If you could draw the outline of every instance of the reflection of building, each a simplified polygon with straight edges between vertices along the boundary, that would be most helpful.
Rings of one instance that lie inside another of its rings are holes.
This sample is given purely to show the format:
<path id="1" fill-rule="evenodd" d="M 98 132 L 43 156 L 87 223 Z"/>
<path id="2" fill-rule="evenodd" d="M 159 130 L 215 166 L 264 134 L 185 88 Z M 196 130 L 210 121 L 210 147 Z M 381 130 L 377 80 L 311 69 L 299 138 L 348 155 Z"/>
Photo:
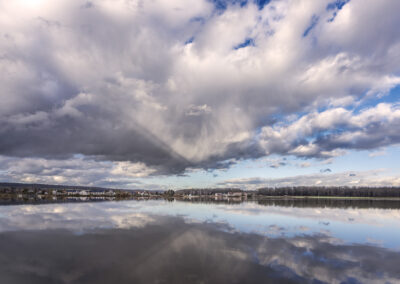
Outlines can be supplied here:
<path id="1" fill-rule="evenodd" d="M 224 197 L 225 196 L 221 193 L 215 193 L 215 200 L 222 200 Z"/>
<path id="2" fill-rule="evenodd" d="M 91 191 L 90 194 L 96 196 L 104 196 L 105 195 L 105 191 Z"/>
<path id="3" fill-rule="evenodd" d="M 242 197 L 242 192 L 228 192 L 228 195 L 226 196 L 231 197 Z"/>

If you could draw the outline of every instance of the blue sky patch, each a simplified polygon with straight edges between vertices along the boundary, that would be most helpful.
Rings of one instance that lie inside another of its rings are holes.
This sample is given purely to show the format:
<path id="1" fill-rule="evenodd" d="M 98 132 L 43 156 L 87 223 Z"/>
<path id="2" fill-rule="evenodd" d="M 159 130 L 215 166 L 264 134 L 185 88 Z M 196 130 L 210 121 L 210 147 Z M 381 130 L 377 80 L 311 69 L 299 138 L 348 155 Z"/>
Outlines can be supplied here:
<path id="1" fill-rule="evenodd" d="M 303 35 L 303 37 L 306 37 L 313 28 L 317 25 L 319 18 L 318 16 L 314 15 L 313 15 L 311 19 L 311 23 L 310 24 L 304 32 Z"/>
<path id="2" fill-rule="evenodd" d="M 329 3 L 326 8 L 327 11 L 335 10 L 334 11 L 331 18 L 329 18 L 327 22 L 333 22 L 337 15 L 339 10 L 341 10 L 345 4 L 346 4 L 351 1 L 349 0 L 337 0 L 337 1 Z"/>
<path id="3" fill-rule="evenodd" d="M 214 5 L 217 10 L 226 10 L 228 6 L 229 5 L 233 5 L 238 4 L 242 7 L 246 6 L 248 1 L 246 0 L 210 0 Z"/>
<path id="4" fill-rule="evenodd" d="M 248 46 L 255 46 L 255 44 L 254 39 L 250 38 L 247 38 L 245 41 L 239 44 L 234 47 L 235 50 L 242 48 L 244 48 Z"/>
<path id="5" fill-rule="evenodd" d="M 391 104 L 396 103 L 400 103 L 400 85 L 399 85 L 390 90 L 391 91 L 387 94 L 382 96 L 374 96 L 370 98 L 366 99 L 359 105 L 354 109 L 354 114 L 358 114 L 363 110 L 367 109 L 368 108 L 374 107 L 380 103 L 387 103 Z"/>
<path id="6" fill-rule="evenodd" d="M 222 10 L 222 11 L 227 9 L 228 5 L 240 5 L 240 7 L 243 7 L 247 5 L 250 1 L 246 0 L 210 0 L 214 5 L 217 10 Z M 271 1 L 269 0 L 253 0 L 252 2 L 258 6 L 259 10 L 261 10 Z"/>
<path id="7" fill-rule="evenodd" d="M 327 11 L 331 10 L 335 10 L 336 9 L 341 10 L 345 4 L 346 4 L 351 1 L 349 0 L 336 0 L 336 1 L 329 3 L 326 8 Z"/>
<path id="8" fill-rule="evenodd" d="M 267 5 L 270 1 L 271 0 L 255 0 L 255 2 L 257 5 L 260 11 L 261 10 L 262 10 L 266 4 Z"/>
<path id="9" fill-rule="evenodd" d="M 188 40 L 186 40 L 184 44 L 186 45 L 192 43 L 194 41 L 194 37 L 189 38 Z"/>

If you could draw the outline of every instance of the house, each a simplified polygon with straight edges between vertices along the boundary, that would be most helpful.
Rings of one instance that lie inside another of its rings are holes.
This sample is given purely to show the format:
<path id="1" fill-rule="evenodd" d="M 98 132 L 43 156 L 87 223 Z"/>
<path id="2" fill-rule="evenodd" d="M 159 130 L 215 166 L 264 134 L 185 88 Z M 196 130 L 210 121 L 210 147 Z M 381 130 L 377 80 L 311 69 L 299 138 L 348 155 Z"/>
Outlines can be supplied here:
<path id="1" fill-rule="evenodd" d="M 110 196 L 114 196 L 115 194 L 115 192 L 111 190 L 109 190 L 105 192 L 105 195 Z"/>
<path id="2" fill-rule="evenodd" d="M 228 192 L 228 197 L 242 197 L 242 192 Z"/>

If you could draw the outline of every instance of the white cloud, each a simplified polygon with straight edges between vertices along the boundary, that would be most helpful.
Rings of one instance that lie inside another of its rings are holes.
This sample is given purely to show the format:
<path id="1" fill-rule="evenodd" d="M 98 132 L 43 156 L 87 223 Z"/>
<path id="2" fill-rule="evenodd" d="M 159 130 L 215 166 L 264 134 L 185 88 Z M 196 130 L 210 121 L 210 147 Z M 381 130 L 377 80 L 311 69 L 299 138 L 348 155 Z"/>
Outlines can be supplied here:
<path id="1" fill-rule="evenodd" d="M 17 182 L 36 183 L 61 184 L 77 185 L 81 184 L 95 186 L 108 186 L 120 188 L 126 188 L 127 186 L 132 188 L 143 187 L 141 183 L 135 179 L 147 177 L 156 171 L 155 169 L 147 167 L 144 163 L 132 163 L 128 161 L 113 162 L 99 161 L 92 159 L 77 157 L 59 160 L 39 158 L 18 158 L 20 159 L 0 157 L 0 180 L 5 180 Z"/>
<path id="2" fill-rule="evenodd" d="M 380 103 L 375 107 L 368 108 L 357 113 L 353 111 L 342 108 L 333 108 L 320 112 L 313 112 L 305 115 L 296 120 L 284 125 L 269 126 L 263 127 L 260 136 L 260 143 L 267 153 L 288 153 L 302 157 L 333 157 L 345 154 L 344 149 L 374 149 L 378 147 L 400 143 L 399 129 L 400 125 L 400 110 L 397 104 Z"/>
<path id="3" fill-rule="evenodd" d="M 374 151 L 370 153 L 369 152 L 369 157 L 376 157 L 383 156 L 387 155 L 386 151 L 384 150 L 380 151 Z"/>
<path id="4" fill-rule="evenodd" d="M 400 8 L 398 1 L 349 1 L 330 22 L 333 11 L 325 9 L 330 1 L 272 1 L 261 10 L 252 1 L 243 7 L 238 4 L 228 4 L 226 10 L 217 12 L 212 2 L 204 0 L 92 1 L 90 6 L 78 1 L 4 1 L 0 3 L 0 86 L 0 135 L 7 138 L 0 142 L 0 154 L 15 157 L 40 157 L 54 159 L 80 154 L 105 161 L 126 162 L 155 169 L 155 173 L 181 173 L 188 168 L 219 168 L 225 160 L 256 158 L 274 153 L 286 155 L 330 157 L 340 155 L 342 148 L 373 148 L 398 143 L 398 111 L 395 105 L 383 104 L 357 114 L 344 108 L 361 103 L 366 99 L 379 99 L 400 83 L 399 71 L 400 61 L 400 22 L 397 12 Z M 349 127 L 342 133 L 336 133 L 327 140 L 313 141 L 318 133 L 335 129 L 343 125 Z M 288 126 L 274 119 L 278 114 L 292 119 Z M 318 107 L 329 107 L 324 112 L 315 112 Z M 306 114 L 292 121 L 301 112 Z M 376 126 L 374 133 L 369 129 Z"/>
<path id="5" fill-rule="evenodd" d="M 125 177 L 123 176 L 130 177 L 145 177 L 155 172 L 155 170 L 150 168 L 146 167 L 146 165 L 142 163 L 134 163 L 128 162 L 124 161 L 126 162 L 116 162 L 114 163 L 115 165 L 111 171 L 111 174 L 118 176 Z"/>

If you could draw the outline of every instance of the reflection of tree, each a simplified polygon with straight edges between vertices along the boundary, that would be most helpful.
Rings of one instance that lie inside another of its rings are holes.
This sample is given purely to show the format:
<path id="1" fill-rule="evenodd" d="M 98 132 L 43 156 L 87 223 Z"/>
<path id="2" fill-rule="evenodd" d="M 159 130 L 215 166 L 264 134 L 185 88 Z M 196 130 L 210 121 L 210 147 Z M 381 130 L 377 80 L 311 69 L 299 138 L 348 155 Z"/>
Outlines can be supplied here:
<path id="1" fill-rule="evenodd" d="M 302 186 L 297 186 L 295 187 L 264 188 L 258 189 L 258 194 L 262 195 L 273 196 L 319 196 L 352 197 L 400 197 L 400 187 L 340 187 L 342 186 L 334 187 L 322 187 L 314 186 L 310 187 Z"/>
<path id="2" fill-rule="evenodd" d="M 190 199 L 176 199 L 180 202 L 210 204 L 231 204 L 229 205 L 239 204 L 245 202 L 255 202 L 260 205 L 269 206 L 294 207 L 303 208 L 323 208 L 327 207 L 332 208 L 366 208 L 389 209 L 400 209 L 400 200 L 361 199 L 340 199 L 318 198 L 283 198 L 279 197 L 275 198 L 271 197 L 263 199 L 262 197 L 244 201 L 242 200 L 238 201 L 229 199 L 223 200 L 215 200 L 210 198 L 204 198 Z"/>
<path id="3" fill-rule="evenodd" d="M 400 209 L 400 201 L 394 200 L 361 199 L 357 200 L 349 199 L 309 198 L 296 199 L 290 198 L 280 199 L 267 198 L 269 199 L 260 199 L 256 202 L 261 205 L 270 206 L 297 207 L 302 208 L 312 207 L 321 208 L 327 207 L 338 208 L 369 208 L 392 209 Z"/>

